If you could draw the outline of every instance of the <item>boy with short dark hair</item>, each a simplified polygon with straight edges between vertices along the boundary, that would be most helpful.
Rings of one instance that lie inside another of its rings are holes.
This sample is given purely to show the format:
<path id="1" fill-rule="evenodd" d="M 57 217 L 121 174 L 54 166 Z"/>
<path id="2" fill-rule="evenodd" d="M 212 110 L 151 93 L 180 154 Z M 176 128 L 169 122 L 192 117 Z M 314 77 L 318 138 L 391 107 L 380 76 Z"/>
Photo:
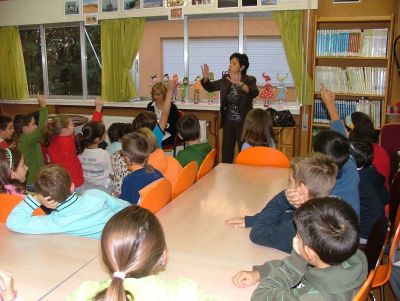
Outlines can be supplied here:
<path id="1" fill-rule="evenodd" d="M 182 149 L 178 154 L 176 158 L 180 164 L 184 167 L 188 164 L 193 161 L 197 161 L 199 167 L 200 167 L 205 158 L 211 150 L 211 146 L 208 141 L 201 143 L 200 140 L 200 124 L 198 119 L 195 115 L 189 114 L 191 115 L 184 116 L 180 121 L 178 125 L 178 136 L 188 144 L 183 151 Z"/>
<path id="2" fill-rule="evenodd" d="M 305 202 L 312 198 L 328 196 L 334 186 L 338 169 L 334 162 L 328 156 L 321 153 L 312 153 L 304 157 L 296 157 L 291 160 L 291 167 L 289 173 L 289 187 L 278 194 L 270 201 L 262 211 L 253 216 L 248 216 L 232 218 L 226 220 L 226 224 L 236 227 L 252 227 L 250 234 L 250 238 L 252 242 L 265 246 L 278 249 L 289 253 L 292 249 L 292 241 L 296 231 L 293 222 L 293 215 L 296 209 Z"/>
<path id="3" fill-rule="evenodd" d="M 368 265 L 364 253 L 358 249 L 360 233 L 358 217 L 350 205 L 337 197 L 325 197 L 310 200 L 298 208 L 294 214 L 294 222 L 297 228 L 297 234 L 293 241 L 293 250 L 290 256 L 282 260 L 276 260 L 268 262 L 260 266 L 254 266 L 252 271 L 242 271 L 235 275 L 232 280 L 236 286 L 241 287 L 252 285 L 259 281 L 259 285 L 253 293 L 251 301 L 266 300 L 351 300 L 365 280 L 368 272 Z"/>
<path id="4" fill-rule="evenodd" d="M 368 236 L 374 224 L 381 216 L 385 214 L 385 205 L 389 199 L 389 193 L 386 189 L 385 184 L 385 177 L 376 170 L 375 166 L 372 165 L 373 157 L 373 147 L 371 143 L 364 141 L 353 141 L 352 144 L 355 154 L 358 172 L 360 180 L 359 184 L 360 204 L 360 214 L 361 234 L 361 238 L 368 239 Z"/>
<path id="5" fill-rule="evenodd" d="M 326 154 L 331 157 L 334 162 L 338 165 L 339 169 L 338 175 L 336 180 L 336 184 L 332 192 L 332 195 L 338 196 L 351 205 L 359 217 L 360 215 L 360 201 L 358 185 L 359 185 L 359 177 L 354 157 L 352 155 L 351 146 L 344 126 L 339 116 L 335 103 L 335 94 L 322 86 L 321 89 L 321 97 L 328 111 L 331 121 L 330 130 L 321 131 L 314 137 L 313 150 L 317 152 L 321 152 Z"/>
<path id="6" fill-rule="evenodd" d="M 94 189 L 88 190 L 81 195 L 74 193 L 74 186 L 68 173 L 63 167 L 55 164 L 51 164 L 43 167 L 39 172 L 35 181 L 35 189 L 38 194 L 34 196 L 29 195 L 15 207 L 8 217 L 6 224 L 8 228 L 16 232 L 31 234 L 65 233 L 73 235 L 99 239 L 103 228 L 106 222 L 117 212 L 130 205 L 130 204 L 124 201 L 117 199 L 102 191 Z M 41 205 L 54 210 L 49 215 L 43 216 L 33 216 L 32 212 Z"/>

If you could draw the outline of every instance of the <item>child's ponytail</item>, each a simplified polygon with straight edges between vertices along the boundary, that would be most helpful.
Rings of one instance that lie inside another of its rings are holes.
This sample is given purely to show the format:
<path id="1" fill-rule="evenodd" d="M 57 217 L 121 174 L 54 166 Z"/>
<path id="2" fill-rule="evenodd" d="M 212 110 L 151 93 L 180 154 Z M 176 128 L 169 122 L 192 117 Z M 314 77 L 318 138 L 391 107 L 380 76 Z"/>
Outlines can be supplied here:
<path id="1" fill-rule="evenodd" d="M 134 299 L 133 295 L 129 292 L 124 289 L 123 283 L 124 279 L 116 277 L 113 277 L 110 284 L 108 288 L 105 289 L 96 295 L 94 300 L 97 301 L 110 301 L 115 300 L 122 301 L 126 301 L 128 300 L 133 301 Z"/>
<path id="2" fill-rule="evenodd" d="M 53 117 L 51 121 L 49 122 L 48 123 L 42 135 L 42 143 L 47 147 L 50 143 L 53 138 L 59 135 L 60 135 L 62 129 L 68 127 L 70 122 L 70 117 L 66 115 L 59 115 L 54 117 Z"/>
<path id="3" fill-rule="evenodd" d="M 78 152 L 78 154 L 81 154 L 89 145 L 94 144 L 96 139 L 99 138 L 99 139 L 103 138 L 105 131 L 105 127 L 103 123 L 101 122 L 95 122 L 91 121 L 84 125 L 82 129 L 82 133 L 76 135 L 76 144 Z"/>

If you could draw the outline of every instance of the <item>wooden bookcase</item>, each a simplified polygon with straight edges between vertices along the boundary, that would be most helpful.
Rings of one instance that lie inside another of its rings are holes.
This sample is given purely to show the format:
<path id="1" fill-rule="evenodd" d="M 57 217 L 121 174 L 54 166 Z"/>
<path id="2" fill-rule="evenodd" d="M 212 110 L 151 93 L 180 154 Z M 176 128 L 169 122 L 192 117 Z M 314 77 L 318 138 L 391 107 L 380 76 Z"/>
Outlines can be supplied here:
<path id="1" fill-rule="evenodd" d="M 330 89 L 336 92 L 337 107 L 342 119 L 356 110 L 361 110 L 370 115 L 378 130 L 385 124 L 385 113 L 390 89 L 389 85 L 393 35 L 393 16 L 355 17 L 321 17 L 316 14 L 314 28 L 313 77 L 314 99 L 311 111 L 311 121 L 310 150 L 312 146 L 313 138 L 318 131 L 329 127 L 329 117 L 321 100 L 318 86 L 321 82 Z"/>

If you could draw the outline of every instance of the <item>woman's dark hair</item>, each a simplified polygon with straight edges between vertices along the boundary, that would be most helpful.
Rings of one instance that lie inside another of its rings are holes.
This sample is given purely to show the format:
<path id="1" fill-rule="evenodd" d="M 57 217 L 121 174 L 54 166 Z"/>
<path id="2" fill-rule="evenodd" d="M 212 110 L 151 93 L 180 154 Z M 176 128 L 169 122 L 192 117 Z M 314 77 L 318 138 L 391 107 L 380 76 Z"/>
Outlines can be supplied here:
<path id="1" fill-rule="evenodd" d="M 8 123 L 12 121 L 12 119 L 10 117 L 6 116 L 0 115 L 0 128 L 1 130 L 5 130 L 7 127 Z"/>
<path id="2" fill-rule="evenodd" d="M 120 272 L 125 274 L 127 278 L 139 278 L 148 276 L 160 270 L 165 263 L 163 259 L 163 254 L 166 249 L 166 244 L 163 230 L 161 225 L 156 216 L 146 209 L 136 206 L 130 206 L 115 214 L 106 224 L 103 230 L 101 240 L 101 249 L 102 259 L 106 267 L 111 275 L 116 272 Z M 134 299 L 131 293 L 125 290 L 123 279 L 113 277 L 109 287 L 97 294 L 94 298 L 95 301 L 112 300 L 125 301 Z"/>
<path id="3" fill-rule="evenodd" d="M 349 134 L 349 140 L 361 140 L 366 141 L 372 143 L 377 143 L 379 136 L 379 132 L 375 129 L 372 121 L 369 116 L 362 112 L 353 112 L 351 115 L 351 119 L 354 127 Z"/>
<path id="4" fill-rule="evenodd" d="M 230 60 L 232 60 L 234 58 L 238 59 L 239 63 L 240 66 L 244 66 L 244 69 L 241 70 L 242 75 L 246 75 L 246 73 L 249 67 L 249 63 L 248 56 L 246 54 L 236 53 L 231 54 L 229 61 Z"/>
<path id="5" fill-rule="evenodd" d="M 16 148 L 12 149 L 0 148 L 0 193 L 9 193 L 4 186 L 7 185 L 11 185 L 15 187 L 18 192 L 25 194 L 26 192 L 25 186 L 18 180 L 12 178 L 11 172 L 16 171 L 22 159 L 22 153 Z"/>
<path id="6" fill-rule="evenodd" d="M 24 126 L 28 126 L 31 121 L 32 121 L 33 115 L 34 114 L 19 114 L 15 116 L 14 121 L 14 126 L 15 132 L 19 135 L 23 133 L 23 128 Z"/>
<path id="7" fill-rule="evenodd" d="M 89 122 L 83 126 L 82 133 L 77 134 L 76 137 L 76 141 L 78 153 L 79 154 L 83 153 L 84 150 L 90 145 L 94 143 L 94 142 L 97 138 L 101 139 L 104 135 L 105 131 L 105 127 L 103 123 L 101 122 L 95 122 L 91 121 Z"/>

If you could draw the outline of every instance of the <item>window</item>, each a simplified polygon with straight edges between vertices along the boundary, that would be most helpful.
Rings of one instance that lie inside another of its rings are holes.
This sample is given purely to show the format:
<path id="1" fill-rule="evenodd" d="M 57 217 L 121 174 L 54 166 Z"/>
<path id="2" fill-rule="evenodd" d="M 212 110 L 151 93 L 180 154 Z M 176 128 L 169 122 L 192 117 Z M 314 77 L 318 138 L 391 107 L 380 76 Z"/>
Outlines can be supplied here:
<path id="1" fill-rule="evenodd" d="M 271 78 L 271 82 L 273 85 L 278 83 L 277 76 L 278 74 L 283 75 L 289 74 L 288 75 L 285 81 L 285 86 L 294 86 L 293 78 L 290 72 L 282 42 L 280 38 L 269 37 L 258 38 L 252 37 L 246 39 L 244 44 L 245 46 L 245 52 L 249 58 L 250 65 L 248 70 L 248 74 L 255 76 L 259 84 L 265 82 L 262 76 L 262 72 L 268 74 Z"/>
<path id="2" fill-rule="evenodd" d="M 85 28 L 87 34 L 86 37 L 86 43 L 87 65 L 87 77 L 88 95 L 101 95 L 101 63 L 100 30 L 100 26 L 89 26 Z"/>
<path id="3" fill-rule="evenodd" d="M 32 29 L 28 29 L 20 30 L 20 35 L 22 46 L 26 73 L 28 85 L 29 95 L 35 95 L 38 93 L 43 94 L 43 76 L 42 71 L 41 50 L 40 35 L 39 28 L 34 28 Z"/>
<path id="4" fill-rule="evenodd" d="M 184 50 L 183 39 L 164 39 L 162 43 L 163 63 L 163 74 L 168 74 L 171 80 L 172 79 L 172 75 L 176 73 L 181 81 L 185 75 L 184 74 Z"/>
<path id="5" fill-rule="evenodd" d="M 50 28 L 46 27 L 45 31 L 46 41 L 48 78 L 50 95 L 82 95 L 82 84 L 81 61 L 80 38 L 80 30 L 78 26 L 73 27 L 58 27 Z"/>

